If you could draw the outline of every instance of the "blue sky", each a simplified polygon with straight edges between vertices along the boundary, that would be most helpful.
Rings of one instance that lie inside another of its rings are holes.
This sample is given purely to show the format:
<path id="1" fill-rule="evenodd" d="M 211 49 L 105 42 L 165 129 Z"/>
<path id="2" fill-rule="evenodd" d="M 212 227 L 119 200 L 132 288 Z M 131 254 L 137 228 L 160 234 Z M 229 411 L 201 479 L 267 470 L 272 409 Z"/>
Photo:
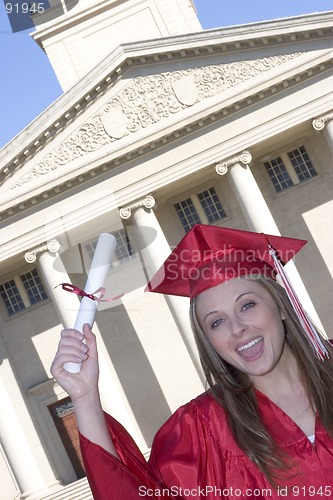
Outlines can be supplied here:
<path id="1" fill-rule="evenodd" d="M 0 84 L 1 98 L 0 121 L 0 148 L 8 142 L 61 95 L 62 91 L 50 64 L 45 54 L 31 38 L 28 30 L 16 33 L 12 33 L 3 2 L 0 0 L 0 61 L 1 73 Z M 194 0 L 199 18 L 204 29 L 234 25 L 309 13 L 333 10 L 333 0 L 232 0 Z"/>

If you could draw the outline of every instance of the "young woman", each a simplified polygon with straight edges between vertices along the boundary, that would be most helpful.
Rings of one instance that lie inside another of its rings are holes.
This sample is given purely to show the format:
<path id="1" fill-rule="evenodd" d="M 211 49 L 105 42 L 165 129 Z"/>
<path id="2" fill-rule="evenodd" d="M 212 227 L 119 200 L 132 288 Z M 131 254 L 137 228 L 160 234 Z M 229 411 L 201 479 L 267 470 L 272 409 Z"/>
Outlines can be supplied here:
<path id="1" fill-rule="evenodd" d="M 151 291 L 191 296 L 190 317 L 202 364 L 210 389 L 176 411 L 155 436 L 149 461 L 145 462 L 135 444 L 123 428 L 102 410 L 97 387 L 98 365 L 96 341 L 88 325 L 84 326 L 85 344 L 81 333 L 74 330 L 64 330 L 52 368 L 52 374 L 73 399 L 81 437 L 81 446 L 87 473 L 95 499 L 104 500 L 149 498 L 208 499 L 241 497 L 266 499 L 289 498 L 320 498 L 333 495 L 333 382 L 332 349 L 329 342 L 311 339 L 316 333 L 311 325 L 300 322 L 284 289 L 274 281 L 276 263 L 271 248 L 275 249 L 279 259 L 286 262 L 304 245 L 302 241 L 216 227 L 197 225 L 186 235 L 148 286 Z M 67 361 L 84 362 L 80 374 L 68 374 L 62 367 Z"/>

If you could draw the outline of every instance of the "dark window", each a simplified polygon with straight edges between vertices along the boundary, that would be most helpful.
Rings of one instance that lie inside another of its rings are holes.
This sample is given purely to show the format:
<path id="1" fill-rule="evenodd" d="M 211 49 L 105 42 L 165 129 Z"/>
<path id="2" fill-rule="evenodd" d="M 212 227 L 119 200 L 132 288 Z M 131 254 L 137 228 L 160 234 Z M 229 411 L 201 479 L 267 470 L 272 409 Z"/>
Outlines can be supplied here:
<path id="1" fill-rule="evenodd" d="M 293 166 L 298 177 L 300 182 L 304 181 L 317 175 L 317 173 L 306 151 L 304 146 L 301 147 L 287 153 L 290 160 Z"/>
<path id="2" fill-rule="evenodd" d="M 226 214 L 224 210 L 214 187 L 212 187 L 198 194 L 198 197 L 208 219 L 209 223 L 213 223 L 221 219 L 226 217 Z"/>
<path id="3" fill-rule="evenodd" d="M 10 316 L 21 311 L 25 309 L 25 306 L 22 300 L 21 296 L 17 287 L 14 280 L 11 280 L 7 282 L 0 285 L 0 293 L 3 301 L 7 310 L 8 315 Z"/>
<path id="4" fill-rule="evenodd" d="M 42 301 L 47 300 L 48 297 L 36 268 L 30 271 L 0 285 L 0 294 L 6 308 L 8 315 L 11 316 L 33 305 Z M 20 287 L 19 280 L 21 284 L 21 290 Z M 22 294 L 25 298 L 23 299 Z"/>
<path id="5" fill-rule="evenodd" d="M 264 163 L 267 172 L 275 188 L 276 192 L 279 192 L 292 186 L 293 184 L 288 172 L 281 158 L 279 157 L 276 158 Z"/>
<path id="6" fill-rule="evenodd" d="M 187 232 L 196 224 L 201 223 L 200 218 L 190 197 L 186 199 L 176 204 L 175 203 L 175 207 L 181 222 L 186 232 Z"/>
<path id="7" fill-rule="evenodd" d="M 300 146 L 300 147 L 286 153 L 282 153 L 281 156 L 277 157 L 265 162 L 264 165 L 276 192 L 280 192 L 293 186 L 316 176 L 317 173 L 304 146 Z"/>

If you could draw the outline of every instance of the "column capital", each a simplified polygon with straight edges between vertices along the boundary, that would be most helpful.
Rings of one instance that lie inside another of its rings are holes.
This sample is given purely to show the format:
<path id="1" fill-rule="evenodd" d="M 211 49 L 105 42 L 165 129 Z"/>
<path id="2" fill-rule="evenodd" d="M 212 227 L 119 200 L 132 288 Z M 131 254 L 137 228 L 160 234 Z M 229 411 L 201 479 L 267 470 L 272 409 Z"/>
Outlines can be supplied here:
<path id="1" fill-rule="evenodd" d="M 143 207 L 149 209 L 153 208 L 155 205 L 155 200 L 153 196 L 151 195 L 147 195 L 146 197 L 125 207 L 120 208 L 119 211 L 120 217 L 123 219 L 129 219 L 131 216 L 133 211 Z"/>
<path id="2" fill-rule="evenodd" d="M 38 254 L 40 254 L 48 251 L 52 253 L 54 253 L 58 252 L 60 248 L 60 244 L 58 240 L 57 239 L 53 239 L 48 241 L 48 242 L 25 253 L 25 258 L 26 262 L 31 263 L 35 262 Z"/>
<path id="3" fill-rule="evenodd" d="M 252 157 L 250 153 L 247 151 L 243 151 L 242 153 L 225 161 L 221 161 L 217 163 L 216 162 L 215 168 L 216 172 L 220 175 L 225 175 L 230 167 L 236 164 L 240 164 L 247 165 L 252 161 Z"/>
<path id="4" fill-rule="evenodd" d="M 312 125 L 315 130 L 320 131 L 324 129 L 326 125 L 329 121 L 333 120 L 333 111 L 331 112 L 316 118 L 312 121 Z"/>

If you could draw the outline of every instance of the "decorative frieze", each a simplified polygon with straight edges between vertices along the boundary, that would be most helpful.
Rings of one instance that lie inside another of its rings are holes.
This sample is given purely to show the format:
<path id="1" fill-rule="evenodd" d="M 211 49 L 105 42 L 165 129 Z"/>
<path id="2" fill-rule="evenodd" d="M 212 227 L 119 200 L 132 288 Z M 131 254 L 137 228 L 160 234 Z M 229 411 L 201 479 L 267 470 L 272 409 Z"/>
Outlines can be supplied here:
<path id="1" fill-rule="evenodd" d="M 222 161 L 217 163 L 215 167 L 216 172 L 220 175 L 225 175 L 228 171 L 229 168 L 234 165 L 237 164 L 249 165 L 250 164 L 252 160 L 252 156 L 251 155 L 248 151 L 244 151 L 239 155 L 231 158 L 226 161 Z"/>
<path id="2" fill-rule="evenodd" d="M 35 262 L 38 255 L 45 252 L 50 251 L 48 252 L 54 253 L 58 252 L 60 248 L 60 244 L 58 240 L 54 239 L 52 239 L 45 244 L 40 246 L 25 253 L 25 258 L 26 262 L 31 263 Z"/>
<path id="3" fill-rule="evenodd" d="M 153 208 L 155 205 L 155 200 L 152 195 L 148 195 L 143 199 L 138 201 L 126 207 L 121 208 L 119 211 L 120 217 L 125 220 L 130 218 L 132 214 L 133 211 L 143 207 L 149 209 Z"/>
<path id="4" fill-rule="evenodd" d="M 59 146 L 52 151 L 40 162 L 18 180 L 11 188 L 14 189 L 73 161 L 100 149 L 107 145 L 171 117 L 183 110 L 223 92 L 280 65 L 300 56 L 301 52 L 291 54 L 268 57 L 251 61 L 241 61 L 225 64 L 194 68 L 178 71 L 137 77 L 104 105 L 94 115 Z"/>

